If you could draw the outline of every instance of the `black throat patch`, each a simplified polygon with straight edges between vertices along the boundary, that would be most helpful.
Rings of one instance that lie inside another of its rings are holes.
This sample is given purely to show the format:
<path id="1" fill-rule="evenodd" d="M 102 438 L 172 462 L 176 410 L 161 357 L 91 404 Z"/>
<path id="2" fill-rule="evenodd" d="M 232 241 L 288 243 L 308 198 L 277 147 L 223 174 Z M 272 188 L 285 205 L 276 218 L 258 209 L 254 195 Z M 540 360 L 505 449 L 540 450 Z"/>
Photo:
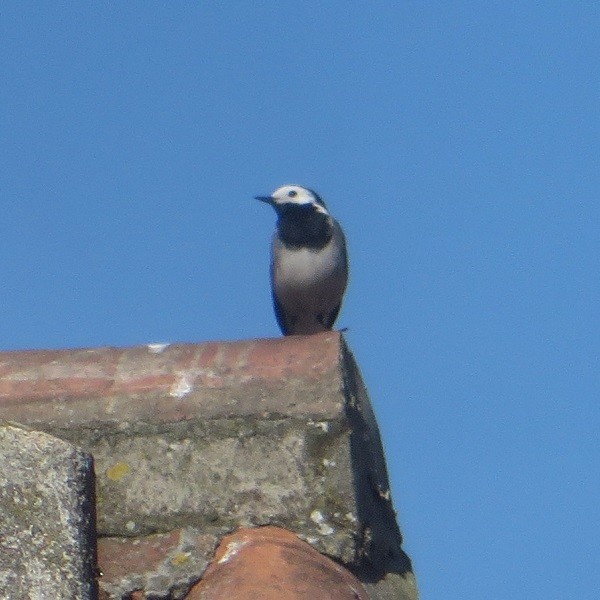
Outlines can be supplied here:
<path id="1" fill-rule="evenodd" d="M 278 220 L 278 232 L 281 240 L 287 247 L 298 248 L 303 247 L 318 250 L 324 247 L 331 239 L 333 232 L 330 216 L 319 212 L 312 204 L 301 205 L 289 203 L 277 206 Z"/>

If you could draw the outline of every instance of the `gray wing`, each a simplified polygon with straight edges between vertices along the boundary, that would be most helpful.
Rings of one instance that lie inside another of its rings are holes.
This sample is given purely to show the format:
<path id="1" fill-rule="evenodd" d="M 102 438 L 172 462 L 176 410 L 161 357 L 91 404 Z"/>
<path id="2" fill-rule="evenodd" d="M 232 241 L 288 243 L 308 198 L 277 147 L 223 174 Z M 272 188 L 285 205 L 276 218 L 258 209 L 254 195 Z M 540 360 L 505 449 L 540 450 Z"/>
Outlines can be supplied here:
<path id="1" fill-rule="evenodd" d="M 341 306 L 341 301 L 332 311 L 327 314 L 319 315 L 319 320 L 323 326 L 328 329 L 332 329 L 335 322 L 339 313 Z"/>
<path id="2" fill-rule="evenodd" d="M 334 237 L 337 241 L 337 245 L 339 245 L 342 256 L 341 261 L 344 266 L 344 270 L 343 274 L 344 282 L 343 286 L 345 291 L 348 279 L 348 261 L 346 240 L 342 229 L 337 220 L 332 219 L 334 228 Z M 340 297 L 340 301 L 335 308 L 328 313 L 329 314 L 322 315 L 322 324 L 329 329 L 332 329 L 337 318 L 342 304 L 342 300 Z"/>

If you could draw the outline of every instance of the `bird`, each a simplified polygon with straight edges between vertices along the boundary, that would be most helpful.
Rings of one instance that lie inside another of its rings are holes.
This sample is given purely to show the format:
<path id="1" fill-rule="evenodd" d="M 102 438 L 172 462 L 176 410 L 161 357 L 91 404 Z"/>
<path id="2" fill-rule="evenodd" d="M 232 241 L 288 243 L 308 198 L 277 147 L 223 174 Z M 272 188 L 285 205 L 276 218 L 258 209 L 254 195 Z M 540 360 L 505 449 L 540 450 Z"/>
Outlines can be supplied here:
<path id="1" fill-rule="evenodd" d="M 276 228 L 272 238 L 271 249 L 270 274 L 272 298 L 276 319 L 284 336 L 295 335 L 306 335 L 331 330 L 338 315 L 348 280 L 348 262 L 345 236 L 339 224 L 330 214 L 323 200 L 314 190 L 297 185 L 283 185 L 268 196 L 255 196 L 255 198 L 272 206 L 277 214 Z"/>

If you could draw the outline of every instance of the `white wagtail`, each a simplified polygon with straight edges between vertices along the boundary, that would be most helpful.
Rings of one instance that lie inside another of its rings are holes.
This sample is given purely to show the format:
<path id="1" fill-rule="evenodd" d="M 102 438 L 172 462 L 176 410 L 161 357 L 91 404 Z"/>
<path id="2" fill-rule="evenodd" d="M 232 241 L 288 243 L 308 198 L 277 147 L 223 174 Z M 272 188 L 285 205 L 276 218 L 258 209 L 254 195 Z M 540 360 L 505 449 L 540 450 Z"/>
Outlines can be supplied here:
<path id="1" fill-rule="evenodd" d="M 348 277 L 347 253 L 344 234 L 339 224 L 329 213 L 323 201 L 315 191 L 296 185 L 285 185 L 277 189 L 269 196 L 256 196 L 256 198 L 273 206 L 277 214 L 277 226 L 272 240 L 270 269 L 272 293 L 275 314 L 283 335 L 308 334 L 331 330 L 339 312 Z"/>

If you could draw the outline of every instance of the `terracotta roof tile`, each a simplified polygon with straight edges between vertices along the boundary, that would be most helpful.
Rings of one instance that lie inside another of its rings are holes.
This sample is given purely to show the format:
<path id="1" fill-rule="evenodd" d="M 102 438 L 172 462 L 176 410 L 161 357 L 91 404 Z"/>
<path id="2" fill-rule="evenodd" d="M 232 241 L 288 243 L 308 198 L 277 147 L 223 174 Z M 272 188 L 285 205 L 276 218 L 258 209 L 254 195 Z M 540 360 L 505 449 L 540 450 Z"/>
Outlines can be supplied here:
<path id="1" fill-rule="evenodd" d="M 275 412 L 285 415 L 303 414 L 308 406 L 320 413 L 324 405 L 334 404 L 331 411 L 337 414 L 338 406 L 321 390 L 323 381 L 335 378 L 339 369 L 341 337 L 336 331 L 316 335 L 230 342 L 209 342 L 201 344 L 157 344 L 119 349 L 115 348 L 14 352 L 0 352 L 0 417 L 34 426 L 38 423 L 51 423 L 56 427 L 140 419 L 166 422 L 192 418 L 198 413 L 214 418 L 234 412 L 239 416 L 240 406 L 246 413 Z"/>
<path id="2" fill-rule="evenodd" d="M 214 562 L 209 566 L 202 579 L 189 593 L 185 600 L 248 600 L 252 599 L 277 600 L 369 600 L 367 592 L 355 576 L 332 560 L 318 552 L 291 532 L 274 526 L 250 529 L 241 529 L 223 538 L 215 556 Z"/>

